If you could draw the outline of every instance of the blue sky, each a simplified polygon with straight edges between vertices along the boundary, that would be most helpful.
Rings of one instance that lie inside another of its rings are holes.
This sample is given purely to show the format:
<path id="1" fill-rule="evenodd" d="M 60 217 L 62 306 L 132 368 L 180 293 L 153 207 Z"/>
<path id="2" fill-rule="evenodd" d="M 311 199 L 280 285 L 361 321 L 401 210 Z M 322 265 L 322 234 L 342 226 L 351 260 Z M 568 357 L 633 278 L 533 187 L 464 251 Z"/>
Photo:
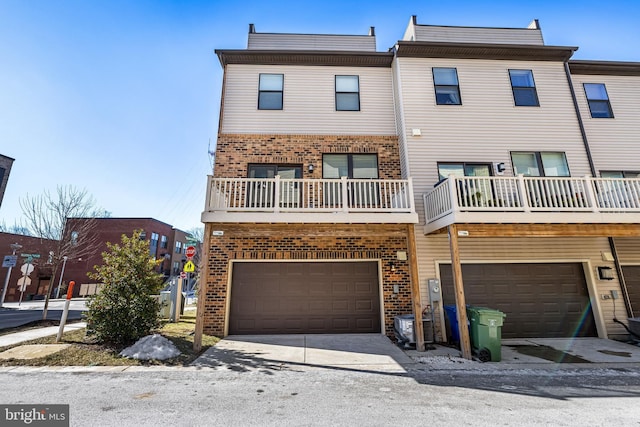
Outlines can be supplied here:
<path id="1" fill-rule="evenodd" d="M 186 230 L 198 225 L 205 198 L 206 176 L 211 170 L 207 147 L 216 143 L 222 72 L 213 49 L 245 49 L 249 22 L 255 24 L 258 32 L 366 34 L 370 26 L 376 26 L 378 51 L 385 51 L 401 38 L 411 15 L 417 15 L 419 24 L 506 27 L 525 27 L 534 17 L 540 20 L 546 45 L 580 46 L 573 58 L 640 62 L 640 4 L 637 0 L 583 1 L 400 1 L 262 1 L 40 0 L 0 0 L 0 153 L 16 159 L 0 211 L 0 221 L 10 226 L 22 217 L 18 199 L 66 184 L 88 189 L 100 205 L 117 217 L 152 217 Z"/>

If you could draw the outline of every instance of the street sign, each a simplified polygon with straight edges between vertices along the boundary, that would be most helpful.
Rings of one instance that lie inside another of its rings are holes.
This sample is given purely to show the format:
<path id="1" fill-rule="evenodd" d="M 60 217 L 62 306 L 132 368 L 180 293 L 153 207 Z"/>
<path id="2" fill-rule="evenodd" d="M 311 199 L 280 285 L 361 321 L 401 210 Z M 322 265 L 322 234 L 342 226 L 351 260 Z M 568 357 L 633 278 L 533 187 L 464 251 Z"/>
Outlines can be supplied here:
<path id="1" fill-rule="evenodd" d="M 25 291 L 27 286 L 29 286 L 32 282 L 30 278 L 25 276 L 24 276 L 20 278 L 19 278 L 17 282 L 18 288 L 21 292 Z"/>
<path id="2" fill-rule="evenodd" d="M 15 267 L 17 264 L 17 258 L 19 258 L 15 255 L 8 255 L 4 256 L 2 267 Z"/>
<path id="3" fill-rule="evenodd" d="M 190 259 L 185 265 L 183 269 L 183 271 L 187 273 L 194 272 L 195 270 L 195 265 Z"/>
<path id="4" fill-rule="evenodd" d="M 25 275 L 30 275 L 33 271 L 35 267 L 34 268 L 33 264 L 27 263 L 25 264 L 23 264 L 20 269 L 24 276 Z"/>
<path id="5" fill-rule="evenodd" d="M 185 253 L 187 258 L 189 259 L 193 258 L 196 253 L 196 248 L 193 246 L 188 246 L 186 249 Z"/>
<path id="6" fill-rule="evenodd" d="M 23 253 L 22 255 L 21 253 L 21 257 L 28 258 L 40 258 L 40 254 L 27 254 Z"/>

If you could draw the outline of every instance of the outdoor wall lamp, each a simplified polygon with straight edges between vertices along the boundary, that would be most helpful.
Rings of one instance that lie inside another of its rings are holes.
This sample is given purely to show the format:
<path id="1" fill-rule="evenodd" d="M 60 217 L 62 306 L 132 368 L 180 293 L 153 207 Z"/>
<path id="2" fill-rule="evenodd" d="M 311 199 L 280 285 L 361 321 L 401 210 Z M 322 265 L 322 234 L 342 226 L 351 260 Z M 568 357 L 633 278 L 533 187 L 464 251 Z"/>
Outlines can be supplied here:
<path id="1" fill-rule="evenodd" d="M 396 271 L 396 267 L 394 263 L 392 261 L 390 264 L 390 270 L 391 272 L 395 272 Z"/>
<path id="2" fill-rule="evenodd" d="M 506 170 L 505 163 L 501 162 L 496 164 L 496 169 L 498 173 L 502 173 Z"/>
<path id="3" fill-rule="evenodd" d="M 600 267 L 597 267 L 598 272 L 598 276 L 600 280 L 613 280 L 614 278 L 613 269 L 610 267 L 602 266 L 598 266 Z"/>
<path id="4" fill-rule="evenodd" d="M 313 164 L 309 164 L 308 167 L 308 172 L 312 173 L 314 170 L 314 166 Z"/>

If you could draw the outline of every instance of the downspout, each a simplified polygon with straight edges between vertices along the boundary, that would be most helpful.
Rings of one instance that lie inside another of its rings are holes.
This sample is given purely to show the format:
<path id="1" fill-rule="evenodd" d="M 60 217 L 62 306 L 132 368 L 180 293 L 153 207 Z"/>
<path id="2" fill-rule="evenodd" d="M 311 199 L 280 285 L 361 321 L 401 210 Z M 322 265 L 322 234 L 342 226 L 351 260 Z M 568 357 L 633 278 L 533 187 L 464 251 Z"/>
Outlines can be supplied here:
<path id="1" fill-rule="evenodd" d="M 589 164 L 591 173 L 594 178 L 597 177 L 597 172 L 594 164 L 583 121 L 580 112 L 572 80 L 568 61 L 564 61 L 564 65 L 565 71 L 577 118 L 579 127 L 583 141 Z M 613 258 L 619 281 L 626 310 L 629 317 L 633 316 L 628 293 L 625 278 L 620 264 L 614 238 L 612 237 L 608 237 L 608 241 Z"/>

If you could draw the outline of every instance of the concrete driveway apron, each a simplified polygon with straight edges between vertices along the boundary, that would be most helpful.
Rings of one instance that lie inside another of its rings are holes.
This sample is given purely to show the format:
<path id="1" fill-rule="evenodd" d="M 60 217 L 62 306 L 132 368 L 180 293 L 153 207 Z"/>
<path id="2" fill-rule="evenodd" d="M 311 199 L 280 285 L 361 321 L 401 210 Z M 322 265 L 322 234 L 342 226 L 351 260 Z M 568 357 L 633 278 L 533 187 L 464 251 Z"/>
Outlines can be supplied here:
<path id="1" fill-rule="evenodd" d="M 312 334 L 308 335 L 272 335 L 228 336 L 209 349 L 192 364 L 194 366 L 209 367 L 238 370 L 279 369 L 297 367 L 314 368 L 336 368 L 377 372 L 406 373 L 405 368 L 416 363 L 385 336 L 378 334 L 343 334 L 337 335 Z"/>

